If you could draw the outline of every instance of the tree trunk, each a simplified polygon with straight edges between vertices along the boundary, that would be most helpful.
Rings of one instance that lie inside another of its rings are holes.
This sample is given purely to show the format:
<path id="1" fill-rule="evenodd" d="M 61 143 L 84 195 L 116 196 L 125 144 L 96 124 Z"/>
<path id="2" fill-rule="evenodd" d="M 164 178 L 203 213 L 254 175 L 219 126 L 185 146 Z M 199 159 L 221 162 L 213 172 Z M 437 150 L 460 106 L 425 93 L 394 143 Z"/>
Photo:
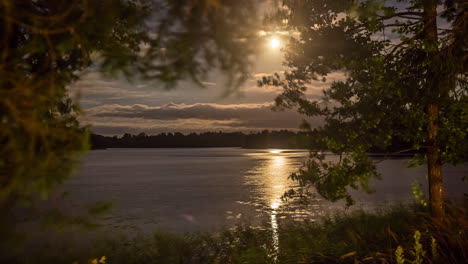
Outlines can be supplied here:
<path id="1" fill-rule="evenodd" d="M 441 168 L 442 164 L 441 159 L 440 143 L 438 139 L 439 126 L 438 122 L 439 116 L 439 107 L 435 104 L 430 104 L 428 107 L 427 112 L 429 120 L 428 131 L 428 141 L 429 145 L 427 153 L 429 196 L 432 217 L 440 219 L 443 218 L 445 213 L 444 208 L 444 199 L 443 178 Z"/>
<path id="2" fill-rule="evenodd" d="M 427 157 L 428 172 L 429 196 L 431 211 L 431 215 L 435 218 L 439 219 L 443 218 L 445 214 L 444 205 L 444 199 L 443 180 L 441 168 L 442 164 L 441 155 L 441 149 L 439 137 L 439 117 L 440 109 L 439 104 L 441 79 L 442 77 L 436 67 L 434 59 L 437 57 L 438 49 L 437 14 L 437 0 L 424 0 L 423 4 L 424 8 L 424 15 L 423 19 L 424 25 L 424 39 L 426 42 L 426 51 L 428 55 L 429 65 L 427 80 L 428 86 L 427 88 L 429 100 L 426 111 L 427 111 L 428 124 L 427 137 L 428 144 Z"/>

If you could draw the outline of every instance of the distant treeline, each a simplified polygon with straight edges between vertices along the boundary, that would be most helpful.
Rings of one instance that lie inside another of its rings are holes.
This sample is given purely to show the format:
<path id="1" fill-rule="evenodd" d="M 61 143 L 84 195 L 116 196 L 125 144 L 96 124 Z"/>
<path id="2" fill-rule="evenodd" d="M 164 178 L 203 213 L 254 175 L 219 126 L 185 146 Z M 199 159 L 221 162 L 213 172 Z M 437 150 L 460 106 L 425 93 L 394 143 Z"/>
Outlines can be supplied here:
<path id="1" fill-rule="evenodd" d="M 148 135 L 145 133 L 134 135 L 127 133 L 122 136 L 105 136 L 94 134 L 91 135 L 91 144 L 93 149 L 114 148 L 181 148 L 230 147 L 255 148 L 289 148 L 306 149 L 310 148 L 317 149 L 326 149 L 323 142 L 319 140 L 319 132 L 315 131 L 307 132 L 295 132 L 286 130 L 274 131 L 263 130 L 265 131 L 248 133 L 236 132 L 210 132 L 183 134 L 178 132 L 174 133 L 162 133 L 155 135 Z M 409 148 L 410 144 L 394 139 L 391 146 L 386 149 L 374 147 L 367 151 L 373 153 L 394 152 Z"/>
<path id="2" fill-rule="evenodd" d="M 116 136 L 105 136 L 94 134 L 91 135 L 91 143 L 93 149 L 108 148 L 166 148 L 189 147 L 232 147 L 255 148 L 308 148 L 312 134 L 303 132 L 294 132 L 286 130 L 274 131 L 265 131 L 259 132 L 246 133 L 238 132 L 210 132 L 183 134 L 178 132 L 174 133 L 161 133 L 157 135 L 148 135 L 144 132 L 137 135 L 133 135 L 127 133 L 120 137 Z"/>

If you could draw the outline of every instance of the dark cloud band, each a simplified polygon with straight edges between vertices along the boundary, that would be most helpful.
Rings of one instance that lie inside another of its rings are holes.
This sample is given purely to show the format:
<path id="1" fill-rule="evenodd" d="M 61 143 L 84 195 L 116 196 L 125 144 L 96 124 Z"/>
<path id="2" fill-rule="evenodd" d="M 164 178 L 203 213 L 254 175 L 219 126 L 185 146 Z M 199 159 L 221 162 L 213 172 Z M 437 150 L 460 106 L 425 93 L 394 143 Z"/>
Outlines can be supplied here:
<path id="1" fill-rule="evenodd" d="M 272 104 L 228 104 L 230 105 L 197 103 L 192 105 L 182 104 L 169 104 L 161 106 L 150 106 L 138 104 L 130 105 L 121 105 L 113 104 L 100 106 L 88 109 L 87 115 L 96 129 L 106 127 L 107 135 L 113 126 L 120 131 L 127 127 L 132 130 L 140 128 L 141 131 L 165 131 L 169 127 L 176 131 L 179 126 L 181 131 L 196 131 L 203 127 L 205 131 L 212 130 L 249 131 L 255 130 L 270 129 L 297 129 L 303 118 L 303 117 L 293 111 L 275 112 L 271 110 Z"/>

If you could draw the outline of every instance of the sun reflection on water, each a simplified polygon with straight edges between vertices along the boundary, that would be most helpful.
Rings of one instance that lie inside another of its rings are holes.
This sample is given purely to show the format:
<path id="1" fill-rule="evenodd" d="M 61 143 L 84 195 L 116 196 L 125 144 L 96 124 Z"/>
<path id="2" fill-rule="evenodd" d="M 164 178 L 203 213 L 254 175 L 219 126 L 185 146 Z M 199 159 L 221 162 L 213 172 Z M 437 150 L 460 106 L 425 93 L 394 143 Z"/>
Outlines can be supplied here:
<path id="1" fill-rule="evenodd" d="M 278 209 L 280 205 L 280 201 L 273 201 L 271 204 L 271 208 L 275 210 L 276 209 Z"/>
<path id="2" fill-rule="evenodd" d="M 275 259 L 279 252 L 279 231 L 280 219 L 286 218 L 288 215 L 293 217 L 298 213 L 294 210 L 289 212 L 289 201 L 287 205 L 281 198 L 286 191 L 295 186 L 294 182 L 288 178 L 290 174 L 299 168 L 302 162 L 298 157 L 306 154 L 299 151 L 274 149 L 271 149 L 266 151 L 254 152 L 247 154 L 258 162 L 256 166 L 246 174 L 246 185 L 255 187 L 252 192 L 253 197 L 252 202 L 246 203 L 257 207 L 256 211 L 260 213 L 259 217 L 267 216 L 272 233 L 272 241 L 275 252 L 273 252 Z"/>
<path id="3" fill-rule="evenodd" d="M 289 175 L 295 167 L 288 163 L 288 158 L 286 153 L 284 153 L 280 150 L 270 150 L 268 154 L 264 156 L 265 160 L 262 167 L 258 168 L 256 180 L 262 186 L 264 203 L 269 206 L 270 222 L 272 233 L 273 247 L 277 256 L 279 250 L 279 236 L 278 231 L 279 227 L 278 218 L 278 213 L 282 203 L 281 197 L 291 184 L 290 180 L 288 178 Z"/>
<path id="4" fill-rule="evenodd" d="M 275 253 L 275 261 L 279 251 L 279 240 L 278 227 L 279 229 L 277 218 L 277 210 L 281 204 L 279 200 L 276 200 L 271 203 L 271 212 L 270 219 L 272 231 L 273 246 Z"/>

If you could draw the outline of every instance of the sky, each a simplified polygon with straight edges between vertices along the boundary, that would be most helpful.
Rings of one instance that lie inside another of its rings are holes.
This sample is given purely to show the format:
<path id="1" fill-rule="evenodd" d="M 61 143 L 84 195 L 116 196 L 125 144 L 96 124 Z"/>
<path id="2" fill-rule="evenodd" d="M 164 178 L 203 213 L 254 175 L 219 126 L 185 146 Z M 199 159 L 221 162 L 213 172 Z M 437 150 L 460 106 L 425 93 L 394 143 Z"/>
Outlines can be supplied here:
<path id="1" fill-rule="evenodd" d="M 82 74 L 80 80 L 70 86 L 71 93 L 80 102 L 82 109 L 82 114 L 80 118 L 83 123 L 91 125 L 93 132 L 104 135 L 121 135 L 125 133 L 136 134 L 142 132 L 149 134 L 155 134 L 163 132 L 180 132 L 185 133 L 211 131 L 240 131 L 245 132 L 283 129 L 296 130 L 305 118 L 314 128 L 322 123 L 319 118 L 311 119 L 300 115 L 293 110 L 287 110 L 283 112 L 275 112 L 271 110 L 276 96 L 281 92 L 281 88 L 275 87 L 257 87 L 257 81 L 263 76 L 284 72 L 282 47 L 285 43 L 272 41 L 272 38 L 266 38 L 264 46 L 257 55 L 251 76 L 236 93 L 225 96 L 227 90 L 222 74 L 215 71 L 210 74 L 210 78 L 204 82 L 204 87 L 182 80 L 175 89 L 166 90 L 163 85 L 136 81 L 131 83 L 123 79 L 102 77 L 98 72 L 89 71 Z M 321 99 L 323 89 L 329 86 L 332 81 L 344 80 L 344 75 L 339 73 L 328 74 L 326 84 L 320 81 L 312 82 L 308 87 L 306 94 L 309 99 Z M 398 43 L 398 35 L 386 32 L 385 37 Z M 399 7 L 404 4 L 390 1 L 390 5 Z M 442 27 L 445 22 L 438 20 Z M 280 36 L 283 32 L 275 32 Z"/>
<path id="2" fill-rule="evenodd" d="M 282 129 L 297 130 L 305 118 L 313 127 L 318 127 L 322 121 L 318 118 L 311 119 L 296 113 L 294 109 L 281 112 L 275 112 L 271 110 L 276 96 L 281 92 L 281 88 L 275 87 L 257 87 L 257 81 L 263 76 L 284 72 L 282 47 L 285 43 L 274 41 L 270 38 L 265 38 L 265 44 L 257 55 L 251 76 L 236 93 L 225 96 L 227 90 L 222 74 L 215 71 L 210 74 L 210 78 L 204 81 L 204 87 L 200 87 L 187 81 L 181 81 L 176 88 L 169 90 L 165 89 L 164 85 L 138 81 L 130 83 L 123 79 L 102 77 L 98 72 L 84 72 L 80 80 L 70 86 L 71 92 L 81 104 L 82 112 L 80 119 L 83 123 L 91 125 L 92 132 L 104 135 L 121 135 L 125 133 L 137 134 L 143 132 L 150 134 L 157 134 L 163 132 L 180 132 L 185 133 L 211 131 L 240 131 L 245 132 Z M 309 85 L 306 94 L 309 99 L 321 99 L 323 89 L 327 87 L 334 81 L 344 80 L 343 73 L 332 73 L 327 76 L 327 83 L 319 81 L 313 82 Z M 398 35 L 386 32 L 386 37 L 393 41 L 398 42 Z M 403 4 L 390 1 L 390 5 L 399 7 Z M 284 32 L 277 32 L 280 38 Z"/>
<path id="3" fill-rule="evenodd" d="M 211 131 L 224 131 L 228 132 L 237 131 L 247 132 L 266 130 L 278 130 L 282 129 L 297 130 L 303 119 L 308 120 L 312 125 L 320 123 L 319 119 L 310 119 L 300 115 L 293 110 L 288 110 L 281 112 L 271 111 L 276 95 L 281 92 L 281 88 L 275 87 L 258 87 L 257 82 L 262 76 L 284 71 L 282 60 L 281 43 L 273 42 L 274 46 L 267 42 L 258 55 L 250 78 L 236 93 L 226 96 L 226 89 L 222 75 L 214 72 L 209 79 L 205 81 L 203 88 L 189 82 L 181 82 L 176 88 L 169 90 L 164 89 L 162 85 L 152 83 L 136 82 L 131 83 L 123 79 L 107 78 L 96 72 L 89 72 L 83 73 L 82 78 L 70 87 L 73 94 L 78 97 L 83 113 L 80 121 L 91 125 L 92 132 L 104 135 L 121 135 L 125 133 L 136 134 L 142 132 L 149 134 L 157 134 L 163 132 L 180 132 L 185 133 Z M 308 98 L 320 98 L 323 88 L 329 85 L 318 81 L 313 83 L 308 91 Z M 327 79 L 331 81 L 339 79 L 339 75 L 331 76 Z"/>

